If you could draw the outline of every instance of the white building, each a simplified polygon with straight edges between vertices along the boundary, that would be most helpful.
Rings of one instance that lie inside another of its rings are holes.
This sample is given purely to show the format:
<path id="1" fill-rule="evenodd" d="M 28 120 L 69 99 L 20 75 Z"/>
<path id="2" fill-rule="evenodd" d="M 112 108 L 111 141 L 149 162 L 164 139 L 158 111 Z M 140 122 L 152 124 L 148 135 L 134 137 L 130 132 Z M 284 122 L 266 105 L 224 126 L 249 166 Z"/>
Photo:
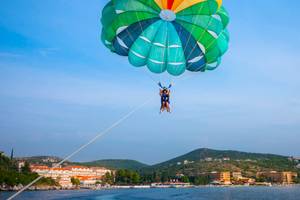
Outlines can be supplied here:
<path id="1" fill-rule="evenodd" d="M 184 162 L 184 166 L 185 165 L 194 163 L 194 161 L 184 160 L 183 164 Z"/>
<path id="2" fill-rule="evenodd" d="M 33 172 L 37 173 L 40 175 L 44 177 L 51 178 L 57 181 L 61 186 L 65 188 L 69 188 L 72 187 L 71 179 L 72 175 L 72 172 L 66 169 L 62 168 L 50 168 L 46 166 L 31 166 L 32 173 Z"/>
<path id="3" fill-rule="evenodd" d="M 223 161 L 230 161 L 230 158 L 229 157 L 225 157 L 224 156 Z"/>
<path id="4" fill-rule="evenodd" d="M 214 158 L 208 157 L 204 159 L 206 162 L 210 162 L 214 160 L 212 159 Z"/>
<path id="5" fill-rule="evenodd" d="M 17 164 L 18 171 L 20 172 L 25 165 L 25 161 L 18 161 Z"/>
<path id="6" fill-rule="evenodd" d="M 107 169 L 103 167 L 91 167 L 91 168 L 96 174 L 96 176 L 101 176 L 101 177 L 105 175 L 107 172 L 110 173 L 111 173 L 111 170 Z"/>
<path id="7" fill-rule="evenodd" d="M 82 185 L 86 186 L 95 185 L 96 182 L 100 180 L 107 172 L 111 172 L 111 170 L 105 168 L 97 167 L 93 167 L 75 166 L 71 166 L 59 168 L 49 168 L 48 166 L 44 166 L 32 165 L 31 168 L 32 172 L 35 172 L 44 177 L 48 177 L 53 179 L 57 181 L 61 186 L 65 188 L 69 188 L 72 187 L 71 178 L 73 177 L 79 179 Z"/>

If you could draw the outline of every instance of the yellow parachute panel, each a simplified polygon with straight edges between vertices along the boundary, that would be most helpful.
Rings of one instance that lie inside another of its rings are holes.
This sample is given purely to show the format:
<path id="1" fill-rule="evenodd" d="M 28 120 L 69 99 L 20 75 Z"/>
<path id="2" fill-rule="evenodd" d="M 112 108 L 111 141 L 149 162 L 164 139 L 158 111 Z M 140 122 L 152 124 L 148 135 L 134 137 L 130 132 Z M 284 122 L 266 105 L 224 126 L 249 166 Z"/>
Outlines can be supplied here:
<path id="1" fill-rule="evenodd" d="M 222 5 L 222 1 L 224 0 L 216 0 L 219 6 L 219 9 Z"/>
<path id="2" fill-rule="evenodd" d="M 198 3 L 204 2 L 208 0 L 174 0 L 171 11 L 172 10 L 176 13 L 181 11 L 185 9 Z M 158 6 L 162 9 L 168 9 L 168 0 L 154 0 Z M 219 7 L 219 9 L 222 5 L 222 1 L 224 0 L 214 0 L 218 3 Z"/>
<path id="3" fill-rule="evenodd" d="M 168 0 L 161 0 L 162 2 L 163 9 L 167 9 L 168 7 Z"/>
<path id="4" fill-rule="evenodd" d="M 164 8 L 163 5 L 162 0 L 154 0 L 158 6 L 162 9 Z"/>
<path id="5" fill-rule="evenodd" d="M 176 13 L 181 11 L 198 3 L 204 2 L 207 0 L 181 0 L 181 2 L 177 7 L 173 7 L 175 8 L 174 11 Z"/>
<path id="6" fill-rule="evenodd" d="M 174 0 L 172 8 L 173 11 L 184 1 L 186 0 Z"/>

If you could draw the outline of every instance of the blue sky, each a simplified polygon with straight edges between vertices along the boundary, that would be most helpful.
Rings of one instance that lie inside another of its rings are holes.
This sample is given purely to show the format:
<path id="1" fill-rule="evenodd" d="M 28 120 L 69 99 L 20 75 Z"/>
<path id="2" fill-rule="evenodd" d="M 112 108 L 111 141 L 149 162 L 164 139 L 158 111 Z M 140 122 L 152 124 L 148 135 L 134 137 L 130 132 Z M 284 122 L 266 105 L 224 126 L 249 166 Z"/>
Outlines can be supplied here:
<path id="1" fill-rule="evenodd" d="M 131 67 L 125 58 L 114 55 L 100 43 L 100 14 L 106 0 L 91 0 L 87 2 L 82 0 L 2 0 L 0 5 L 0 149 L 8 153 L 13 146 L 17 156 L 44 155 L 56 155 L 62 157 L 71 152 L 139 104 L 152 96 L 158 97 L 124 123 L 76 156 L 74 160 L 83 161 L 110 158 L 124 158 L 135 159 L 148 163 L 156 163 L 201 147 L 294 155 L 300 155 L 299 141 L 300 119 L 300 57 L 300 36 L 300 23 L 298 16 L 299 0 L 292 0 L 287 3 L 276 3 L 272 0 L 246 0 L 240 1 L 224 0 L 224 4 L 231 16 L 229 28 L 231 36 L 230 49 L 224 57 L 222 65 L 216 71 L 184 76 L 174 80 L 175 84 L 172 98 L 173 114 L 158 115 L 159 105 L 158 88 L 149 77 L 148 71 Z"/>

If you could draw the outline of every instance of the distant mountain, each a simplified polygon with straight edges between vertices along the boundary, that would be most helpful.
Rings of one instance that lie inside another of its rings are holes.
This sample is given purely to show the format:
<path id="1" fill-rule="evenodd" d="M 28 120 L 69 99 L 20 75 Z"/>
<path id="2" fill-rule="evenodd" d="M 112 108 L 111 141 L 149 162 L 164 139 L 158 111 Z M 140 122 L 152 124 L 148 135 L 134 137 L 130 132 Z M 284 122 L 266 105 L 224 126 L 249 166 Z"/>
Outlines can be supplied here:
<path id="1" fill-rule="evenodd" d="M 215 160 L 218 159 L 228 159 L 228 158 L 232 160 L 263 160 L 261 159 L 273 160 L 286 161 L 288 157 L 284 156 L 271 154 L 251 153 L 237 151 L 227 150 L 216 150 L 204 148 L 200 148 L 200 149 L 195 150 L 181 156 L 172 159 L 152 166 L 153 167 L 157 167 L 166 165 L 175 164 L 179 162 L 190 161 L 210 160 L 210 158 Z"/>
<path id="2" fill-rule="evenodd" d="M 134 160 L 113 159 L 112 159 L 109 159 L 105 160 L 99 160 L 90 162 L 80 163 L 81 165 L 92 166 L 101 166 L 106 167 L 112 169 L 125 169 L 134 170 L 138 170 L 142 168 L 148 167 L 149 166 L 145 164 Z"/>
<path id="3" fill-rule="evenodd" d="M 63 164 L 66 165 L 73 165 L 94 166 L 98 166 L 105 167 L 111 169 L 121 169 L 138 170 L 142 168 L 149 166 L 145 164 L 134 160 L 120 159 L 107 159 L 105 160 L 99 160 L 88 162 L 73 162 L 67 161 Z M 31 157 L 21 157 L 16 159 L 19 160 L 24 160 L 32 164 L 37 164 L 51 166 L 55 163 L 59 162 L 63 159 L 58 157 L 52 156 L 33 156 Z"/>
<path id="4" fill-rule="evenodd" d="M 77 165 L 101 167 L 105 167 L 111 169 L 121 169 L 138 170 L 145 167 L 149 166 L 145 164 L 134 160 L 118 159 L 108 159 L 106 160 L 99 160 L 88 162 L 73 162 L 67 161 L 62 165 Z M 20 160 L 24 160 L 30 163 L 31 164 L 46 165 L 50 167 L 64 159 L 54 156 L 32 156 L 30 157 L 20 157 L 15 159 Z"/>
<path id="5" fill-rule="evenodd" d="M 242 171 L 250 175 L 254 175 L 257 171 L 272 170 L 282 171 L 289 170 L 293 171 L 297 170 L 296 165 L 298 163 L 289 157 L 285 156 L 270 154 L 250 153 L 237 151 L 225 150 L 226 151 L 201 148 L 188 153 L 183 155 L 161 163 L 143 168 L 141 172 L 148 173 L 158 172 L 171 174 L 180 173 L 188 174 L 192 176 L 203 172 L 220 171 Z"/>

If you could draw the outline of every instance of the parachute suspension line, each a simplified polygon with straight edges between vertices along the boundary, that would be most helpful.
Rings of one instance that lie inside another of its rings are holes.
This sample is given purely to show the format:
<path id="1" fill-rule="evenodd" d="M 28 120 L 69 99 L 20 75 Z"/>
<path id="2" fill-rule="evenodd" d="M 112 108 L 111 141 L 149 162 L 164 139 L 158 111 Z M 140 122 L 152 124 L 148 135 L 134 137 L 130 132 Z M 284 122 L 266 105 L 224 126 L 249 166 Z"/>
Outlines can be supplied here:
<path id="1" fill-rule="evenodd" d="M 181 79 L 181 81 L 185 81 L 193 77 L 193 74 L 191 74 Z M 190 32 L 189 38 L 187 43 L 188 43 L 192 36 L 192 32 L 194 31 L 195 27 L 194 25 Z M 193 47 L 189 54 L 186 58 L 188 58 L 196 47 L 197 47 L 198 44 L 196 43 Z M 212 18 L 210 18 L 209 23 L 207 23 L 206 29 L 208 28 L 212 20 Z M 196 72 L 202 68 L 204 66 L 198 66 L 200 67 L 196 68 Z M 200 12 L 202 9 L 202 7 L 200 7 L 197 12 L 197 13 L 201 13 Z M 199 38 L 202 38 L 204 34 L 204 30 L 203 32 Z M 184 53 L 187 47 L 187 45 L 186 45 L 184 49 Z M 193 15 L 193 20 L 194 20 L 196 15 Z M 206 52 L 202 52 L 203 54 Z M 191 73 L 193 73 L 192 71 Z M 181 27 L 182 29 L 182 26 Z M 196 38 L 195 39 L 196 41 Z"/>
<path id="2" fill-rule="evenodd" d="M 179 39 L 181 41 L 182 27 L 181 25 L 180 28 L 180 32 L 178 33 L 177 31 Z M 176 55 L 175 53 L 176 57 L 177 58 L 179 52 L 179 48 L 183 48 L 182 45 L 182 41 L 181 43 L 181 47 L 178 47 L 176 50 Z M 171 77 L 171 83 L 173 83 L 175 79 L 173 81 L 173 77 Z M 177 68 L 175 72 L 176 72 L 176 75 L 179 69 Z"/>
<path id="3" fill-rule="evenodd" d="M 158 83 L 157 79 L 153 78 L 154 77 L 150 75 L 151 71 L 150 74 L 147 69 L 146 72 L 146 76 L 147 76 L 154 82 L 155 82 L 156 85 Z M 144 32 L 143 25 L 142 27 L 140 20 L 141 22 L 139 15 L 138 16 L 137 12 L 135 12 L 136 17 L 137 17 L 140 28 L 142 30 L 142 34 Z M 130 36 L 131 37 L 132 37 L 131 33 L 127 30 L 129 29 L 126 29 L 128 33 Z M 129 2 L 128 0 L 127 4 L 128 6 Z M 143 48 L 141 47 L 139 46 L 139 48 Z M 160 78 L 159 81 L 161 81 Z"/>
<path id="4" fill-rule="evenodd" d="M 136 11 L 135 14 L 138 20 L 139 25 L 143 33 L 143 31 L 144 31 L 142 26 L 140 22 L 141 21 L 138 14 L 137 13 Z M 128 6 L 129 2 L 129 0 L 127 3 Z"/>
<path id="5" fill-rule="evenodd" d="M 190 32 L 189 38 L 188 41 L 188 43 L 191 38 L 192 37 L 195 37 L 193 36 L 192 35 L 193 32 L 195 28 L 195 26 L 193 26 Z M 198 43 L 196 43 L 192 50 L 187 58 L 191 55 L 192 52 L 195 48 L 197 44 Z M 201 11 L 203 7 L 200 7 L 197 12 L 197 13 L 201 13 L 199 12 Z M 198 66 L 200 67 L 196 69 L 196 72 L 202 68 L 202 66 Z M 196 15 L 193 15 L 193 20 L 194 20 Z M 202 38 L 204 34 L 204 31 L 201 36 Z M 188 78 L 184 78 L 186 79 L 182 79 L 185 80 L 190 79 Z M 187 46 L 186 44 L 186 46 L 184 52 L 186 50 Z M 196 38 L 195 39 L 196 41 Z"/>
<path id="6" fill-rule="evenodd" d="M 165 59 L 166 55 L 166 52 L 168 56 L 168 45 L 167 47 L 168 43 L 168 38 L 169 40 L 168 35 L 169 35 L 168 32 L 168 28 L 166 28 L 165 35 L 165 45 L 162 47 L 160 48 L 163 48 L 162 55 L 163 61 L 162 59 L 161 72 L 162 76 L 164 72 L 163 70 L 165 70 L 162 68 L 166 67 L 164 68 L 168 67 L 166 66 L 167 64 L 167 60 Z M 164 25 L 167 26 L 168 26 L 168 24 Z"/>
<path id="7" fill-rule="evenodd" d="M 158 81 L 157 82 L 157 78 L 156 80 L 151 74 L 151 71 L 149 74 L 148 70 L 144 70 L 146 71 L 146 76 L 150 78 L 156 85 Z M 142 34 L 144 31 L 143 27 L 140 22 L 141 21 L 139 15 L 138 16 L 137 12 L 135 12 L 136 17 L 137 17 L 140 28 L 142 30 Z M 131 35 L 129 31 L 128 30 L 128 34 Z M 138 46 L 138 48 L 143 48 L 139 46 Z M 130 1 L 126 2 L 129 3 L 129 2 Z M 145 67 L 147 67 L 146 65 Z M 159 80 L 160 82 L 160 79 Z"/>
<path id="8" fill-rule="evenodd" d="M 140 19 L 136 11 L 134 11 L 135 14 L 138 20 L 139 25 L 141 29 L 142 31 L 143 29 L 142 25 L 141 27 Z M 126 31 L 128 35 L 132 40 L 133 38 L 131 34 L 127 28 L 126 27 Z M 129 0 L 126 4 L 126 6 L 127 8 L 129 4 Z M 123 22 L 123 17 L 122 20 Z"/>
<path id="9" fill-rule="evenodd" d="M 187 44 L 188 44 L 192 36 L 192 32 L 194 31 L 195 27 L 194 25 L 192 29 L 191 29 L 189 37 L 184 48 L 182 47 L 184 46 L 180 47 L 184 50 L 182 51 L 185 52 L 187 48 Z M 185 57 L 187 58 L 185 59 L 188 59 L 192 52 L 195 48 L 197 44 L 197 42 L 194 47 L 192 49 L 189 55 Z M 180 27 L 179 38 L 181 38 L 182 31 L 183 27 L 181 25 Z M 199 12 L 203 9 L 202 8 L 203 7 L 198 8 L 197 14 L 198 13 L 201 13 Z M 198 66 L 200 67 L 196 69 L 196 71 L 200 70 L 203 66 Z M 178 55 L 178 48 L 176 51 L 176 58 Z M 186 78 L 182 79 L 182 78 L 179 80 L 187 80 Z M 195 19 L 195 15 L 193 15 L 193 20 Z M 201 37 L 205 34 L 203 33 L 202 33 Z M 188 60 L 186 60 L 186 65 L 188 62 Z M 176 69 L 176 72 L 178 72 L 178 69 Z M 207 23 L 210 24 L 210 23 L 211 22 Z M 182 75 L 181 77 L 183 77 Z M 173 80 L 172 81 L 173 83 Z"/>
<path id="10" fill-rule="evenodd" d="M 140 22 L 141 21 L 139 15 L 138 16 L 137 12 L 134 12 L 138 22 L 139 26 L 139 27 L 142 31 L 142 32 L 144 31 L 143 27 Z M 156 80 L 158 79 L 152 78 L 154 77 L 149 74 L 151 73 L 148 73 L 148 70 L 144 70 L 147 72 L 145 73 L 147 77 L 151 79 L 156 85 L 158 81 Z M 133 40 L 134 37 L 132 35 L 128 29 L 126 28 L 127 35 L 123 36 L 126 38 L 129 37 Z M 129 2 L 128 0 L 125 7 L 128 7 L 129 3 Z M 124 24 L 124 19 L 122 18 L 119 20 L 122 21 Z M 140 47 L 138 46 L 138 48 L 142 48 Z"/>
<path id="11" fill-rule="evenodd" d="M 170 40 L 169 36 L 170 38 L 169 34 L 170 36 L 169 30 L 170 28 L 168 27 L 166 32 L 167 36 L 167 39 L 165 47 L 166 48 L 167 58 L 165 59 L 166 63 L 165 62 L 166 67 L 166 71 L 167 71 L 167 67 L 169 66 L 167 66 L 169 62 L 168 58 L 169 58 L 170 53 L 170 49 L 168 45 L 170 44 Z M 171 76 L 168 84 L 170 84 L 170 83 L 172 80 L 172 76 Z M 170 21 L 167 25 L 168 26 L 170 26 L 171 25 Z"/>
<path id="12" fill-rule="evenodd" d="M 208 28 L 211 23 L 213 18 L 212 17 L 208 20 L 210 21 L 208 22 L 205 29 L 202 33 L 200 37 L 198 38 L 202 38 L 204 36 L 205 30 L 209 30 L 208 29 Z M 199 44 L 196 43 L 193 47 L 191 51 L 190 52 L 189 56 L 187 57 L 189 57 L 194 50 L 197 46 Z M 199 66 L 196 70 L 196 72 L 202 68 L 204 66 Z M 206 52 L 202 52 L 203 54 Z M 198 11 L 200 11 L 199 9 Z M 194 15 L 193 17 L 195 17 Z"/>
<path id="13" fill-rule="evenodd" d="M 144 74 L 149 78 L 156 84 L 161 81 L 159 77 L 159 79 L 155 79 L 154 76 L 151 75 L 151 72 L 148 72 L 148 70 L 144 70 L 147 72 L 143 73 Z M 144 31 L 143 27 L 140 22 L 141 21 L 139 15 L 138 16 L 137 12 L 134 12 L 138 22 L 139 26 L 143 33 Z M 133 38 L 132 34 L 128 31 L 128 30 L 127 28 L 126 30 L 128 37 L 130 37 L 132 40 Z M 125 4 L 127 4 L 128 7 L 129 1 Z M 138 48 L 143 48 L 139 46 L 138 46 Z M 123 21 L 123 18 L 120 20 Z"/>
<path id="14" fill-rule="evenodd" d="M 186 81 L 198 75 L 199 75 L 199 73 L 191 72 L 192 73 L 179 80 L 180 81 Z M 201 66 L 197 68 L 195 69 L 198 70 L 199 70 L 203 67 Z"/>
<path id="15" fill-rule="evenodd" d="M 144 31 L 143 27 L 140 22 L 141 21 L 139 15 L 136 13 L 138 12 L 134 12 L 138 22 L 139 26 L 139 27 L 142 31 L 143 33 Z M 150 75 L 150 72 L 149 74 L 147 69 L 146 72 L 146 76 L 150 78 L 156 85 L 158 81 L 156 80 L 158 79 L 152 78 L 154 77 Z M 132 35 L 128 29 L 126 28 L 127 35 L 125 36 L 126 38 L 129 37 L 133 40 L 134 37 Z M 126 6 L 127 8 L 129 4 L 129 1 L 127 1 Z M 124 22 L 122 17 L 121 20 L 123 22 Z M 138 48 L 141 48 L 139 45 Z"/>
<path id="16" fill-rule="evenodd" d="M 151 79 L 156 85 L 160 80 L 155 79 L 154 76 L 151 75 L 151 71 L 150 73 L 149 70 L 145 70 L 146 72 L 142 74 L 146 75 L 149 79 Z"/>
<path id="17" fill-rule="evenodd" d="M 195 26 L 193 26 L 191 30 L 190 32 L 189 30 L 190 35 L 189 33 L 189 37 L 186 43 L 184 50 L 185 53 L 187 46 L 187 45 L 189 42 L 192 36 L 192 32 L 194 31 Z M 200 8 L 203 9 L 200 7 L 197 12 L 198 14 L 200 12 Z M 195 17 L 195 16 L 194 14 L 192 17 L 193 21 Z"/>
<path id="18" fill-rule="evenodd" d="M 139 105 L 133 109 L 125 115 L 115 122 L 110 126 L 99 133 L 89 141 L 81 146 L 76 150 L 64 158 L 63 160 L 56 164 L 52 167 L 50 169 L 56 168 L 63 164 L 64 162 L 68 160 L 93 143 L 100 138 L 108 133 L 113 129 L 118 126 L 138 111 L 149 103 L 153 100 L 153 97 L 148 99 L 145 102 Z M 42 178 L 44 177 L 40 176 L 39 177 L 32 181 L 32 182 L 25 186 L 20 190 L 8 198 L 7 200 L 12 200 L 30 187 Z"/>
<path id="19" fill-rule="evenodd" d="M 189 37 L 184 48 L 182 47 L 184 46 L 180 47 L 184 50 L 182 51 L 185 52 L 188 46 L 187 45 L 189 42 L 192 36 L 192 32 L 194 31 L 195 27 L 194 25 L 192 29 L 191 29 Z M 175 85 L 174 79 L 175 80 L 171 74 L 170 83 L 173 83 L 171 84 Z M 190 56 L 192 51 L 196 48 L 197 43 L 196 43 L 189 55 L 189 56 L 186 57 L 186 59 Z M 176 50 L 176 58 L 177 58 L 179 51 L 178 47 Z M 197 13 L 199 13 L 202 9 L 202 7 L 199 7 Z M 196 71 L 200 70 L 203 66 L 198 66 L 200 67 L 196 69 Z M 182 31 L 179 32 L 180 35 L 179 36 L 178 34 L 179 38 L 181 38 Z M 179 69 L 178 68 L 176 70 L 175 69 L 176 75 Z M 193 17 L 193 21 L 195 18 L 195 14 Z M 210 21 L 207 26 L 208 28 L 208 25 L 212 22 Z M 183 28 L 181 25 L 180 28 L 182 30 Z M 201 37 L 205 34 L 203 32 Z M 187 59 L 186 62 L 187 63 L 188 63 Z M 169 39 L 168 36 L 167 38 Z M 185 78 L 184 80 L 186 80 Z"/>

